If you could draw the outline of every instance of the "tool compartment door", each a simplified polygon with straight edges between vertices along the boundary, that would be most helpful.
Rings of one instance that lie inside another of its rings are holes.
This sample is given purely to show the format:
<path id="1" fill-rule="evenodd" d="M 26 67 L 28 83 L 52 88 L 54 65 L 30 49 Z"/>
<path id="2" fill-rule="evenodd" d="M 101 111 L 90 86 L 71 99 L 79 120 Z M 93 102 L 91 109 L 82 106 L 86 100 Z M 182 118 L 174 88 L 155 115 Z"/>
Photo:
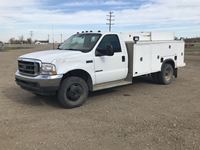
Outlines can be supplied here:
<path id="1" fill-rule="evenodd" d="M 134 77 L 137 76 L 143 75 L 151 73 L 151 56 L 152 54 L 151 49 L 152 49 L 150 45 L 146 44 L 135 44 L 134 47 L 133 64 L 133 75 Z"/>

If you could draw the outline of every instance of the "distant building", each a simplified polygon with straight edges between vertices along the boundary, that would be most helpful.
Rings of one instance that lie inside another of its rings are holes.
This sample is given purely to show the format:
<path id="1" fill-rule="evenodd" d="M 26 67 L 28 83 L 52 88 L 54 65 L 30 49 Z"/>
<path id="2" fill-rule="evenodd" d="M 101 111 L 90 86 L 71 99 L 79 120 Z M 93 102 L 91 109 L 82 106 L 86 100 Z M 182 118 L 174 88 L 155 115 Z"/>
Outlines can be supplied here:
<path id="1" fill-rule="evenodd" d="M 45 44 L 49 44 L 49 40 L 36 40 L 35 43 L 36 45 Z"/>

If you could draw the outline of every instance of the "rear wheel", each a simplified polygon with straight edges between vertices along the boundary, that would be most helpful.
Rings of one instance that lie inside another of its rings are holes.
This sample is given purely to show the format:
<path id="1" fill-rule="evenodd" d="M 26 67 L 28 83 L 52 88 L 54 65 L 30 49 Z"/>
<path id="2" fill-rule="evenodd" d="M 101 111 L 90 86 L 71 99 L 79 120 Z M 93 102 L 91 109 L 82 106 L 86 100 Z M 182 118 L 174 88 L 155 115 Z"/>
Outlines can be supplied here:
<path id="1" fill-rule="evenodd" d="M 158 77 L 159 81 L 161 84 L 165 84 L 166 85 L 171 83 L 173 79 L 174 75 L 174 69 L 171 64 L 165 63 L 167 64 L 163 64 L 161 71 L 161 72 L 158 73 Z"/>
<path id="2" fill-rule="evenodd" d="M 58 92 L 58 99 L 61 105 L 65 108 L 72 108 L 81 106 L 86 100 L 88 95 L 88 86 L 86 82 L 82 78 L 78 77 L 69 77 L 65 79 L 64 79 Z"/>

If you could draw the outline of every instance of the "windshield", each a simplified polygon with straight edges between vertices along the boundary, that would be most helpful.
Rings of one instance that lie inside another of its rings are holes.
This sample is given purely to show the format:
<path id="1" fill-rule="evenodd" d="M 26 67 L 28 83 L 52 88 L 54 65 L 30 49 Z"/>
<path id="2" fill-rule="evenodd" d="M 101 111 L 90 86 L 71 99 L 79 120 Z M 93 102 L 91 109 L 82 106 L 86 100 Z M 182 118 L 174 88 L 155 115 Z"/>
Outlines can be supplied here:
<path id="1" fill-rule="evenodd" d="M 101 34 L 96 34 L 93 33 L 89 34 L 77 34 L 73 35 L 62 44 L 60 45 L 58 49 L 63 50 L 74 50 L 78 51 L 87 52 L 91 51 L 101 36 Z"/>

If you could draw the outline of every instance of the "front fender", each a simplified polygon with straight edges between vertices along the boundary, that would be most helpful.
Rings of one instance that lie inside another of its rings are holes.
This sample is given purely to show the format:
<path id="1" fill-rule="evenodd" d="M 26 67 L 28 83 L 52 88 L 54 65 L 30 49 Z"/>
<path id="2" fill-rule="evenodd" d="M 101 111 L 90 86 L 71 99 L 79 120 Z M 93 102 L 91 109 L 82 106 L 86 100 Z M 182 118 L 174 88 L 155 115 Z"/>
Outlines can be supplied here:
<path id="1" fill-rule="evenodd" d="M 90 63 L 86 63 L 88 62 L 85 60 L 78 59 L 80 60 L 75 59 L 77 60 L 60 60 L 52 62 L 56 65 L 57 73 L 58 74 L 65 74 L 71 71 L 76 70 L 83 70 L 87 72 L 89 74 L 91 78 L 93 83 L 95 83 L 94 65 L 94 61 L 93 59 L 89 59 L 91 60 Z"/>

